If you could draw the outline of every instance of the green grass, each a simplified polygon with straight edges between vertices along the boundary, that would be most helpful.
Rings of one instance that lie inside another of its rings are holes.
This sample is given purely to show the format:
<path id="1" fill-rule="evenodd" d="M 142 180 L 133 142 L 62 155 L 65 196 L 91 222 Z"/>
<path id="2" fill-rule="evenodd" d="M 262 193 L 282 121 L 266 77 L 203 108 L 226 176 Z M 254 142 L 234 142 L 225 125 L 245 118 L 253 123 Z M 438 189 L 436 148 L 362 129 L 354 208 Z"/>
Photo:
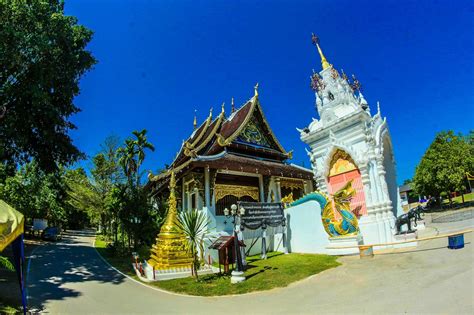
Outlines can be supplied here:
<path id="1" fill-rule="evenodd" d="M 464 201 L 466 202 L 474 200 L 474 192 L 470 192 L 472 193 L 466 194 L 464 196 Z M 462 196 L 459 196 L 452 198 L 453 202 L 456 203 L 462 203 Z M 448 204 L 449 202 L 449 198 L 445 197 L 443 201 L 443 204 Z"/>
<path id="2" fill-rule="evenodd" d="M 122 272 L 128 275 L 133 276 L 135 275 L 132 265 L 133 261 L 131 255 L 123 256 L 115 256 L 110 248 L 107 247 L 108 242 L 101 239 L 96 239 L 95 243 L 95 247 L 99 254 L 104 258 L 113 266 Z"/>
<path id="3" fill-rule="evenodd" d="M 20 306 L 15 306 L 8 305 L 11 303 L 6 302 L 5 304 L 4 302 L 0 301 L 0 314 L 18 314 L 22 313 L 22 307 Z"/>
<path id="4" fill-rule="evenodd" d="M 270 253 L 267 260 L 261 260 L 259 256 L 255 256 L 247 257 L 248 264 L 248 268 L 245 273 L 247 280 L 241 283 L 235 284 L 230 284 L 230 275 L 221 275 L 217 274 L 201 276 L 198 283 L 192 278 L 185 278 L 150 283 L 155 286 L 170 291 L 192 295 L 203 296 L 217 296 L 248 293 L 249 292 L 267 290 L 279 287 L 283 287 L 287 286 L 291 283 L 340 265 L 337 261 L 337 257 L 325 255 L 305 254 L 291 254 L 285 255 L 281 253 L 274 252 Z"/>
<path id="5" fill-rule="evenodd" d="M 202 275 L 197 283 L 193 277 L 153 282 L 148 284 L 162 289 L 174 292 L 199 296 L 217 296 L 248 293 L 248 292 L 268 290 L 279 287 L 285 287 L 296 281 L 304 279 L 310 276 L 340 265 L 335 256 L 311 254 L 297 254 L 293 253 L 286 255 L 276 252 L 270 252 L 267 260 L 261 260 L 259 255 L 247 257 L 248 267 L 245 273 L 247 280 L 241 283 L 235 284 L 230 284 L 230 275 L 222 274 Z M 131 266 L 131 258 L 127 257 L 114 257 L 109 249 L 106 242 L 101 240 L 96 240 L 95 246 L 101 255 L 114 267 L 138 280 Z"/>

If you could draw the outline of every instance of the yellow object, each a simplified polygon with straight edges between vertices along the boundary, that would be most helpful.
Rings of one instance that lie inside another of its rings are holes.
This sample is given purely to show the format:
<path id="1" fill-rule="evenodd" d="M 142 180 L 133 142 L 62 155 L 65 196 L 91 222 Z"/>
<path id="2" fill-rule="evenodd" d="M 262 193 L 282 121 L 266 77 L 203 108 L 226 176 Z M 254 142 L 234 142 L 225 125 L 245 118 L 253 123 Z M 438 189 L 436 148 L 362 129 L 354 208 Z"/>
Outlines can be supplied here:
<path id="1" fill-rule="evenodd" d="M 352 180 L 349 180 L 342 188 L 332 195 L 332 200 L 325 194 L 320 192 L 321 195 L 326 198 L 327 202 L 322 211 L 322 217 L 323 225 L 327 233 L 333 237 L 357 235 L 359 232 L 358 221 L 356 216 L 350 211 L 350 200 L 355 196 L 356 192 L 352 185 Z M 339 213 L 341 219 L 336 220 L 334 215 L 333 206 L 334 202 L 334 210 Z"/>
<path id="2" fill-rule="evenodd" d="M 259 200 L 259 191 L 258 187 L 245 186 L 233 185 L 219 184 L 215 184 L 215 198 L 216 202 L 228 195 L 232 195 L 240 199 L 245 196 L 248 196 L 257 201 Z"/>
<path id="3" fill-rule="evenodd" d="M 338 150 L 334 155 L 331 161 L 331 168 L 329 172 L 329 177 L 348 172 L 357 169 L 357 168 L 352 158 L 346 153 L 340 150 Z"/>
<path id="4" fill-rule="evenodd" d="M 19 236 L 24 233 L 24 216 L 19 212 L 2 200 L 0 200 L 0 253 L 7 246 L 11 243 Z"/>
<path id="5" fill-rule="evenodd" d="M 178 219 L 177 204 L 175 193 L 176 181 L 174 171 L 172 171 L 169 187 L 170 191 L 170 195 L 168 201 L 168 213 L 165 221 L 156 239 L 156 244 L 152 246 L 151 256 L 148 262 L 151 266 L 158 270 L 180 268 L 185 267 L 187 268 L 191 266 L 193 259 L 190 253 L 188 242 L 185 235 L 178 230 L 177 223 Z"/>
<path id="6" fill-rule="evenodd" d="M 323 70 L 329 67 L 330 67 L 330 65 L 327 60 L 322 51 L 319 45 L 319 43 L 316 43 L 316 46 L 318 51 L 321 58 L 321 62 Z"/>
<path id="7" fill-rule="evenodd" d="M 198 129 L 197 128 L 197 122 L 196 109 L 195 112 L 193 124 L 194 130 Z"/>
<path id="8" fill-rule="evenodd" d="M 294 202 L 293 195 L 292 191 L 291 193 L 290 193 L 281 199 L 281 203 L 283 203 L 286 209 L 286 205 Z"/>

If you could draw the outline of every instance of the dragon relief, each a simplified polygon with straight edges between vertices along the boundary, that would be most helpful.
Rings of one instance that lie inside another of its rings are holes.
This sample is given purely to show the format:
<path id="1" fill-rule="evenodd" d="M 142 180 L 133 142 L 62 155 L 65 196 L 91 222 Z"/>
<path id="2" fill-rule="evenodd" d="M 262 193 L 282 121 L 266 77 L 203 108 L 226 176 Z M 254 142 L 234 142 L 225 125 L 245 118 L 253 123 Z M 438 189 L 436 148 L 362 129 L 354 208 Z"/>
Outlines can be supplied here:
<path id="1" fill-rule="evenodd" d="M 319 203 L 321 207 L 321 215 L 324 228 L 328 235 L 332 237 L 350 236 L 359 234 L 358 220 L 356 216 L 353 212 L 357 213 L 358 209 L 350 210 L 350 201 L 355 196 L 356 192 L 352 185 L 352 180 L 350 180 L 339 190 L 332 195 L 332 198 L 324 193 L 317 191 L 306 195 L 290 204 L 290 206 L 296 206 L 311 201 L 315 201 Z M 336 219 L 333 209 L 333 203 L 334 205 L 334 210 L 339 214 L 341 219 Z"/>

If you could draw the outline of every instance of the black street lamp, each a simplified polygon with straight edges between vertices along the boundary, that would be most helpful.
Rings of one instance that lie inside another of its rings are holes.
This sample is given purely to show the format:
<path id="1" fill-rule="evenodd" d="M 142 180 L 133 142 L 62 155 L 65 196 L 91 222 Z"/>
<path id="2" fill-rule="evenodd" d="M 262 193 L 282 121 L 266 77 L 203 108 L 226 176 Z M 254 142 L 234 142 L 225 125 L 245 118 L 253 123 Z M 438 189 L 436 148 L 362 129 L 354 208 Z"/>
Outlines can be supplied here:
<path id="1" fill-rule="evenodd" d="M 239 210 L 236 204 L 232 204 L 230 214 L 227 208 L 224 209 L 224 215 L 228 218 L 232 216 L 233 220 L 234 245 L 236 254 L 235 253 L 236 265 L 236 269 L 233 270 L 231 274 L 231 284 L 242 282 L 246 279 L 243 271 L 243 267 L 241 253 L 238 238 L 238 227 L 241 222 L 241 216 L 245 214 L 245 210 L 242 206 Z"/>

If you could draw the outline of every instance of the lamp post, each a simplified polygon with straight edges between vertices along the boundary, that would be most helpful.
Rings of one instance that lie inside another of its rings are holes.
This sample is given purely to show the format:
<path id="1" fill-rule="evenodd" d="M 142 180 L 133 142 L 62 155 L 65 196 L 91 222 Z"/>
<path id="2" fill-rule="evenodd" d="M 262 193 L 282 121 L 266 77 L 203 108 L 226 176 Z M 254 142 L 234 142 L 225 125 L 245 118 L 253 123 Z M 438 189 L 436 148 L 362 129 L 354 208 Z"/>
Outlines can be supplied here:
<path id="1" fill-rule="evenodd" d="M 238 239 L 237 220 L 239 220 L 239 226 L 240 224 L 241 216 L 245 214 L 245 210 L 242 206 L 239 210 L 236 204 L 232 204 L 230 214 L 227 208 L 224 209 L 224 215 L 228 218 L 232 216 L 233 217 L 234 243 L 235 250 L 236 268 L 232 271 L 231 275 L 231 284 L 242 282 L 246 279 L 243 270 L 243 266 L 239 243 Z"/>

